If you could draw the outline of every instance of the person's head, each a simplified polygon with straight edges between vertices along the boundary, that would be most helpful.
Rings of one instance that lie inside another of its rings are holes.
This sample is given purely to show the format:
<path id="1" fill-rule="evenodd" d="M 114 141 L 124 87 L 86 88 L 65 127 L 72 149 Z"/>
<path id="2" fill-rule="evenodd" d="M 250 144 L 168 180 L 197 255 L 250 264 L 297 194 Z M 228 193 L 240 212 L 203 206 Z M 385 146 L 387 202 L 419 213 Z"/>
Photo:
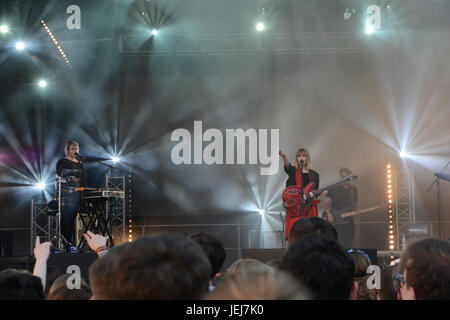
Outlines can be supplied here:
<path id="1" fill-rule="evenodd" d="M 338 235 L 335 227 L 329 222 L 321 218 L 317 217 L 308 217 L 296 221 L 291 228 L 288 239 L 289 246 L 293 245 L 297 241 L 303 238 L 313 235 L 321 235 L 337 241 Z"/>
<path id="2" fill-rule="evenodd" d="M 303 167 L 307 169 L 311 169 L 311 158 L 310 154 L 308 150 L 304 148 L 300 148 L 296 153 L 295 159 L 296 159 L 295 163 L 297 168 L 300 168 L 300 161 L 304 160 Z"/>
<path id="3" fill-rule="evenodd" d="M 367 274 L 367 270 L 370 264 L 370 259 L 368 255 L 364 252 L 360 250 L 356 249 L 350 249 L 347 251 L 354 264 L 355 268 L 355 272 L 354 276 L 357 277 L 365 277 Z"/>
<path id="4" fill-rule="evenodd" d="M 65 146 L 65 152 L 66 156 L 75 156 L 75 154 L 79 152 L 79 146 L 78 142 L 74 141 L 75 140 L 71 140 L 67 142 Z"/>
<path id="5" fill-rule="evenodd" d="M 216 288 L 204 297 L 208 300 L 302 300 L 311 299 L 308 291 L 303 287 L 288 274 L 280 271 L 271 269 L 262 269 L 257 271 L 243 272 L 235 272 L 227 273 L 218 284 Z"/>
<path id="6" fill-rule="evenodd" d="M 44 300 L 44 291 L 42 281 L 39 277 L 32 275 L 29 271 L 25 270 L 21 270 L 7 269 L 7 270 L 0 272 L 0 300 Z"/>
<path id="7" fill-rule="evenodd" d="M 394 282 L 394 276 L 398 268 L 397 264 L 390 266 L 385 266 L 381 268 L 380 283 L 380 288 L 375 290 L 378 300 L 397 300 L 397 291 Z"/>
<path id="8" fill-rule="evenodd" d="M 220 270 L 226 257 L 226 252 L 224 247 L 221 241 L 217 238 L 211 235 L 207 234 L 203 232 L 199 232 L 191 234 L 187 237 L 192 240 L 201 246 L 204 252 L 208 258 L 211 264 L 212 270 L 211 269 L 210 279 L 213 279 Z"/>
<path id="9" fill-rule="evenodd" d="M 46 299 L 49 300 L 90 300 L 92 294 L 89 286 L 82 278 L 80 283 L 80 287 L 78 290 L 77 288 L 69 289 L 68 282 L 72 281 L 69 278 L 73 275 L 69 274 L 63 274 L 57 278 L 49 289 L 49 292 Z"/>
<path id="10" fill-rule="evenodd" d="M 368 279 L 372 276 L 371 275 L 367 275 L 359 277 L 355 277 L 355 283 L 356 281 L 358 287 L 356 300 L 377 300 L 377 297 L 374 290 L 369 288 L 367 284 L 367 281 L 371 281 Z"/>
<path id="11" fill-rule="evenodd" d="M 172 234 L 159 234 L 141 237 L 132 242 L 124 243 L 111 249 L 90 267 L 89 278 L 94 299 L 149 299 L 154 300 L 189 299 L 198 299 L 208 290 L 209 276 L 212 269 L 208 259 L 199 245 L 191 240 L 181 236 Z"/>
<path id="12" fill-rule="evenodd" d="M 270 267 L 274 269 L 278 269 L 281 262 L 282 261 L 277 259 L 274 259 L 267 261 L 265 264 Z"/>
<path id="13" fill-rule="evenodd" d="M 45 292 L 45 296 L 48 296 L 49 291 L 52 285 L 57 278 L 61 276 L 62 273 L 56 266 L 52 265 L 47 265 L 46 281 Z"/>
<path id="14" fill-rule="evenodd" d="M 396 277 L 400 283 L 400 294 L 402 300 L 446 300 L 450 299 L 450 242 L 436 239 L 423 239 L 415 242 L 409 245 L 402 254 L 400 260 L 399 271 L 400 277 Z"/>
<path id="15" fill-rule="evenodd" d="M 342 167 L 339 169 L 340 179 L 343 181 L 349 176 L 352 174 L 352 170 L 350 168 Z"/>
<path id="16" fill-rule="evenodd" d="M 242 273 L 258 271 L 264 270 L 268 270 L 272 269 L 271 267 L 258 260 L 249 258 L 241 258 L 232 263 L 227 270 L 227 273 L 236 272 L 242 272 Z"/>
<path id="17" fill-rule="evenodd" d="M 355 299 L 356 297 L 357 286 L 354 282 L 354 265 L 347 253 L 336 241 L 322 236 L 310 236 L 299 241 L 290 247 L 282 259 L 280 266 L 280 270 L 287 272 L 293 276 L 310 291 L 314 299 L 324 300 L 334 299 L 338 300 Z"/>

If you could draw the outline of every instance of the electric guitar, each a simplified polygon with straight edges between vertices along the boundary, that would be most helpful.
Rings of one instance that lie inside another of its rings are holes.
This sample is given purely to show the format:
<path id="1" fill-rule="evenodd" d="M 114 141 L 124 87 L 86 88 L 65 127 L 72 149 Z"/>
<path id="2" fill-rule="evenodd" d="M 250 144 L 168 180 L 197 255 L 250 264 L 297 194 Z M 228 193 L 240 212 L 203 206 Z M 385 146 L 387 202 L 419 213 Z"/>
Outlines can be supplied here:
<path id="1" fill-rule="evenodd" d="M 347 211 L 349 210 L 348 208 L 336 211 L 332 210 L 330 210 L 331 213 L 335 222 L 331 223 L 335 225 L 340 224 L 346 224 L 350 222 L 345 220 L 344 219 L 344 218 L 361 214 L 373 211 L 380 209 L 386 209 L 387 207 L 387 203 L 385 203 L 385 204 L 367 208 L 351 211 Z M 322 218 L 330 222 L 326 211 L 325 210 L 322 214 Z"/>
<path id="2" fill-rule="evenodd" d="M 313 182 L 310 183 L 303 188 L 303 194 L 301 194 L 302 188 L 298 186 L 288 186 L 283 192 L 282 197 L 283 203 L 283 207 L 286 211 L 286 213 L 292 217 L 297 217 L 302 215 L 306 208 L 313 204 L 319 203 L 321 201 L 316 198 L 325 191 L 335 188 L 340 185 L 357 179 L 358 177 L 354 174 L 349 176 L 344 180 L 317 190 L 313 190 L 314 184 Z"/>

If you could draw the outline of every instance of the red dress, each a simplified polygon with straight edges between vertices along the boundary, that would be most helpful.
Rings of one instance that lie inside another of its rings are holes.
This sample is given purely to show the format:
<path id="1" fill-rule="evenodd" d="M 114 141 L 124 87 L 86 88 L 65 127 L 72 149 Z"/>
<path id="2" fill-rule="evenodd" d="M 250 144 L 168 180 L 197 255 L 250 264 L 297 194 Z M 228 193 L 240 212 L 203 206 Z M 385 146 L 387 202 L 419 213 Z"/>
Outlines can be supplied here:
<path id="1" fill-rule="evenodd" d="M 303 185 L 301 169 L 296 169 L 295 174 L 296 186 L 288 186 L 283 193 L 283 205 L 285 209 L 286 213 L 285 230 L 285 240 L 287 241 L 293 224 L 300 219 L 314 216 L 318 216 L 318 211 L 317 204 L 321 200 L 315 200 L 311 202 L 307 207 L 302 208 L 301 204 L 300 191 Z M 309 179 L 310 183 L 303 188 L 303 193 L 305 194 L 318 188 L 313 181 L 312 183 L 311 176 L 311 171 L 309 171 Z"/>

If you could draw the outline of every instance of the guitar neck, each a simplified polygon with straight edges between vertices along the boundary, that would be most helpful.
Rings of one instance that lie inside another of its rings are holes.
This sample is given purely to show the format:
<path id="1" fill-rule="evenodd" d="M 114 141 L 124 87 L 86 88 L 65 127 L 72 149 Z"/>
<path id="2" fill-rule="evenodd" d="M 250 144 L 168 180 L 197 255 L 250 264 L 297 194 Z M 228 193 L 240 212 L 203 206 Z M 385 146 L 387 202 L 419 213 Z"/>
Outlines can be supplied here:
<path id="1" fill-rule="evenodd" d="M 357 215 L 360 214 L 367 212 L 376 210 L 382 208 L 379 206 L 374 206 L 374 207 L 363 209 L 358 210 L 341 214 L 341 217 L 344 218 L 351 216 Z"/>
<path id="2" fill-rule="evenodd" d="M 315 196 L 318 195 L 319 195 L 326 190 L 334 189 L 335 188 L 341 185 L 342 184 L 348 182 L 346 181 L 341 181 L 323 188 L 316 190 L 313 192 Z"/>

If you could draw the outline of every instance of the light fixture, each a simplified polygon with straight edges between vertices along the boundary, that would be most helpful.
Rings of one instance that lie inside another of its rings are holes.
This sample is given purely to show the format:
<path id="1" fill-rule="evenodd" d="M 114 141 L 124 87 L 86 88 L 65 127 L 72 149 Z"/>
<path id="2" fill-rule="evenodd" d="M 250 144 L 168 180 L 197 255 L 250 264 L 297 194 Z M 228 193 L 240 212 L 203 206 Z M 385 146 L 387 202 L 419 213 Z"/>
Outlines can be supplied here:
<path id="1" fill-rule="evenodd" d="M 16 42 L 15 46 L 17 50 L 22 51 L 24 48 L 25 50 L 25 46 L 24 42 L 20 41 Z"/>
<path id="2" fill-rule="evenodd" d="M 46 186 L 46 183 L 43 181 L 40 182 L 35 185 L 36 187 L 37 188 L 41 190 L 44 190 Z"/>
<path id="3" fill-rule="evenodd" d="M 43 79 L 41 79 L 40 81 L 39 79 L 38 85 L 42 88 L 48 87 L 47 86 L 47 81 Z"/>
<path id="4" fill-rule="evenodd" d="M 367 35 L 372 35 L 375 31 L 374 27 L 369 21 L 366 23 L 365 32 Z"/>
<path id="5" fill-rule="evenodd" d="M 9 27 L 7 25 L 3 24 L 0 26 L 0 33 L 4 33 L 2 34 L 9 32 Z"/>
<path id="6" fill-rule="evenodd" d="M 261 32 L 265 30 L 265 25 L 262 23 L 260 22 L 256 24 L 256 27 L 257 31 Z"/>

